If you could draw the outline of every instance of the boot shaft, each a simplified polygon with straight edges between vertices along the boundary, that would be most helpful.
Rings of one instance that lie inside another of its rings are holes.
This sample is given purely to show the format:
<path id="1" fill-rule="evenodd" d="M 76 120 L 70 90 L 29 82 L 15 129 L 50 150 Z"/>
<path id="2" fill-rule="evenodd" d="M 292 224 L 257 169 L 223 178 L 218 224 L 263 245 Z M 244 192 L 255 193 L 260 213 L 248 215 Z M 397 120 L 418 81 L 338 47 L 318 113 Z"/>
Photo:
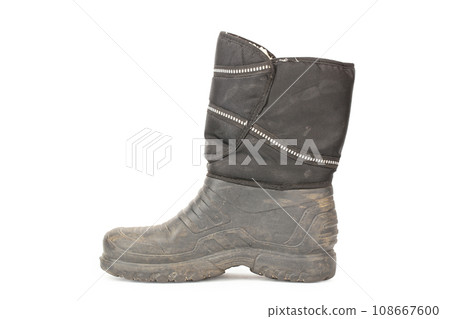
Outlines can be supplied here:
<path id="1" fill-rule="evenodd" d="M 205 131 L 206 140 L 215 139 L 223 141 L 205 148 L 205 154 L 208 160 L 208 176 L 240 184 L 254 186 L 253 178 L 266 188 L 281 189 L 316 188 L 331 185 L 332 176 L 338 165 L 348 125 L 352 92 L 355 72 L 353 64 L 314 58 L 276 58 L 271 52 L 259 45 L 243 38 L 222 32 L 218 39 L 213 77 Z"/>

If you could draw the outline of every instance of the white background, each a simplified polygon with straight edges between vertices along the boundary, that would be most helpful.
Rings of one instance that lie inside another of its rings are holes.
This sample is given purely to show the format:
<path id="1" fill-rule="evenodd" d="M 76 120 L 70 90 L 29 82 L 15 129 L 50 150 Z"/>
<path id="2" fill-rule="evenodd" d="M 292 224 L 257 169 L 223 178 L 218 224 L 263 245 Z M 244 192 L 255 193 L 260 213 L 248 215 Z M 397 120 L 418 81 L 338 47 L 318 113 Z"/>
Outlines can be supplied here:
<path id="1" fill-rule="evenodd" d="M 379 1 L 363 16 L 373 1 L 240 1 L 212 2 L 86 1 L 54 1 L 3 1 L 0 5 L 0 125 L 1 300 L 0 316 L 30 318 L 161 318 L 165 316 L 205 318 L 267 318 L 267 307 L 352 306 L 371 312 L 371 305 L 437 305 L 441 307 L 441 318 L 448 318 L 449 256 L 448 158 L 449 84 L 448 9 L 443 2 Z M 314 284 L 285 283 L 257 276 L 243 267 L 228 270 L 224 276 L 202 282 L 178 284 L 149 284 L 126 281 L 103 273 L 99 266 L 103 234 L 110 229 L 119 226 L 151 225 L 166 211 L 160 221 L 166 220 L 187 204 L 201 186 L 206 170 L 205 166 L 191 166 L 191 140 L 202 137 L 217 37 L 222 30 L 238 34 L 265 46 L 277 56 L 317 56 L 356 63 L 356 74 L 350 126 L 340 165 L 334 180 L 335 196 L 339 219 L 339 240 L 336 250 L 340 267 L 332 280 Z M 125 140 L 146 126 L 172 136 L 173 161 L 152 177 L 125 166 Z M 147 76 L 146 72 L 196 121 L 197 125 Z"/>

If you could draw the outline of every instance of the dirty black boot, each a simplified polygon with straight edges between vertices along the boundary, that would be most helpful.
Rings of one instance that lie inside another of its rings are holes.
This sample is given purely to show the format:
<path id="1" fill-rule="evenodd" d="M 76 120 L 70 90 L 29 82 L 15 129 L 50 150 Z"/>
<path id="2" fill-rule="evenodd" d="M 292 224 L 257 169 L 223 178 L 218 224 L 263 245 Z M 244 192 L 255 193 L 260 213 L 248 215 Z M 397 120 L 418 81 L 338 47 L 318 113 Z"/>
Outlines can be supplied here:
<path id="1" fill-rule="evenodd" d="M 134 280 L 166 282 L 195 281 L 223 274 L 227 268 L 240 265 L 248 266 L 252 272 L 272 278 L 291 281 L 312 282 L 328 279 L 334 276 L 336 268 L 334 247 L 337 236 L 337 220 L 331 183 L 332 177 L 338 165 L 347 129 L 355 71 L 353 64 L 315 58 L 278 58 L 261 46 L 238 36 L 222 32 L 218 39 L 213 79 L 206 122 L 205 137 L 210 145 L 204 149 L 208 160 L 208 175 L 196 198 L 176 216 L 164 224 L 150 227 L 116 228 L 105 234 L 101 267 L 110 274 Z"/>

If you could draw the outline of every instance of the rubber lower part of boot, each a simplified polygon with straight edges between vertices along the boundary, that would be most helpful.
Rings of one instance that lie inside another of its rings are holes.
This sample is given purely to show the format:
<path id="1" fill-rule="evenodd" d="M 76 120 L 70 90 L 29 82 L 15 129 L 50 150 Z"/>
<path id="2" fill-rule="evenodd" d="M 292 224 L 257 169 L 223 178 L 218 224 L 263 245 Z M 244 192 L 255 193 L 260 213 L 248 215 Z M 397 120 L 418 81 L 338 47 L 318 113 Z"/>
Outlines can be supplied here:
<path id="1" fill-rule="evenodd" d="M 174 282 L 195 281 L 218 276 L 224 273 L 227 268 L 243 265 L 249 267 L 252 272 L 274 279 L 301 282 L 314 282 L 328 279 L 334 276 L 336 268 L 336 257 L 333 249 L 337 236 L 337 221 L 331 186 L 323 188 L 279 191 L 239 185 L 208 177 L 196 198 L 176 216 L 164 224 L 148 227 L 115 228 L 106 234 L 104 240 L 104 253 L 100 259 L 102 269 L 115 276 L 138 281 L 159 282 Z"/>

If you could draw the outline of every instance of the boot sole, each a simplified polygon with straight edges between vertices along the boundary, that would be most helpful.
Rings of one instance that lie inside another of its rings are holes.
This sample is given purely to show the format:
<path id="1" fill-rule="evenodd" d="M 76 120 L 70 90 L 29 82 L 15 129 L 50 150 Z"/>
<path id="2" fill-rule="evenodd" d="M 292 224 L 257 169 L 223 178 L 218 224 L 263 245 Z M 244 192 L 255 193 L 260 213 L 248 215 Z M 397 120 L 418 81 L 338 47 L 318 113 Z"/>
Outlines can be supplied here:
<path id="1" fill-rule="evenodd" d="M 200 258 L 176 263 L 156 264 L 145 264 L 124 262 L 120 260 L 110 260 L 105 256 L 100 257 L 101 268 L 111 275 L 131 280 L 146 282 L 180 282 L 197 281 L 222 275 L 226 269 L 237 266 L 247 266 L 253 273 L 273 279 L 296 282 L 316 282 L 330 279 L 335 275 L 336 267 L 336 256 L 334 250 L 318 254 L 302 256 L 272 252 L 266 250 L 250 249 L 235 249 L 230 251 L 221 252 Z"/>

